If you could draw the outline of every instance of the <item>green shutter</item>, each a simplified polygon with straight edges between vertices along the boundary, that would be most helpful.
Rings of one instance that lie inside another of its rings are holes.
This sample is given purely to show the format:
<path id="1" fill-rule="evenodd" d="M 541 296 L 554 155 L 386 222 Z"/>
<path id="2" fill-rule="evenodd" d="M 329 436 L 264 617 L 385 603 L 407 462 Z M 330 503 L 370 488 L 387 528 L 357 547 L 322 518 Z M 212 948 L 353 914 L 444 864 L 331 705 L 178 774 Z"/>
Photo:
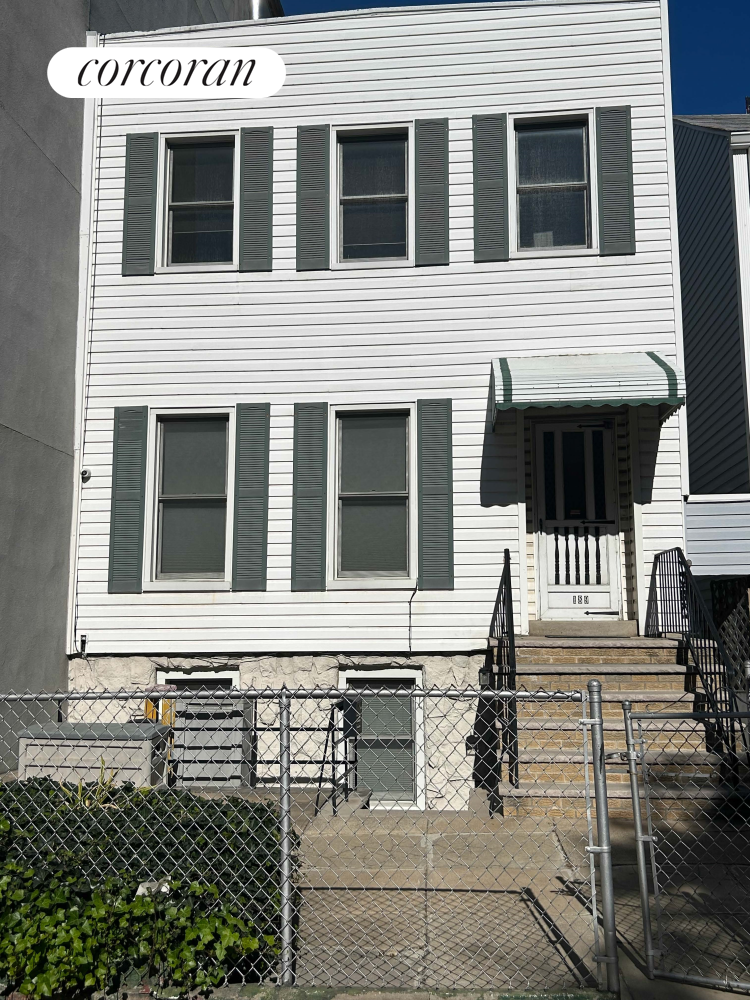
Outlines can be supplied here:
<path id="1" fill-rule="evenodd" d="M 474 213 L 474 262 L 505 261 L 509 259 L 508 187 L 507 162 L 507 115 L 503 114 L 473 115 L 473 191 Z"/>
<path id="2" fill-rule="evenodd" d="M 635 233 L 631 125 L 631 110 L 629 106 L 596 109 L 596 126 L 598 181 L 599 233 L 600 255 L 634 254 L 636 250 Z"/>
<path id="3" fill-rule="evenodd" d="M 297 132 L 296 257 L 296 270 L 326 270 L 330 268 L 330 220 L 329 216 L 330 156 L 330 125 L 311 125 L 298 127 Z"/>
<path id="4" fill-rule="evenodd" d="M 241 129 L 240 170 L 239 271 L 272 271 L 273 174 L 273 129 L 268 126 Z"/>
<path id="5" fill-rule="evenodd" d="M 268 510 L 270 407 L 269 403 L 237 404 L 236 413 L 233 561 L 232 586 L 233 591 L 262 591 L 266 590 Z"/>
<path id="6" fill-rule="evenodd" d="M 415 127 L 415 236 L 416 245 L 415 262 L 417 266 L 441 265 L 449 263 L 449 211 L 448 188 L 448 120 L 444 119 L 416 120 Z"/>
<path id="7" fill-rule="evenodd" d="M 419 563 L 418 584 L 419 590 L 452 590 L 454 585 L 453 518 L 452 431 L 452 403 L 450 399 L 418 400 L 417 408 L 418 440 L 418 547 Z"/>
<path id="8" fill-rule="evenodd" d="M 123 232 L 122 274 L 126 276 L 133 275 L 153 275 L 155 262 L 155 244 L 158 144 L 158 133 L 128 134 L 126 138 L 126 154 Z"/>
<path id="9" fill-rule="evenodd" d="M 108 589 L 109 593 L 140 593 L 142 589 L 146 462 L 148 409 L 144 407 L 120 407 L 115 409 L 109 559 Z"/>
<path id="10" fill-rule="evenodd" d="M 294 415 L 292 578 L 291 591 L 325 591 L 326 585 L 327 462 L 328 458 L 328 405 L 324 403 L 295 404 Z"/>

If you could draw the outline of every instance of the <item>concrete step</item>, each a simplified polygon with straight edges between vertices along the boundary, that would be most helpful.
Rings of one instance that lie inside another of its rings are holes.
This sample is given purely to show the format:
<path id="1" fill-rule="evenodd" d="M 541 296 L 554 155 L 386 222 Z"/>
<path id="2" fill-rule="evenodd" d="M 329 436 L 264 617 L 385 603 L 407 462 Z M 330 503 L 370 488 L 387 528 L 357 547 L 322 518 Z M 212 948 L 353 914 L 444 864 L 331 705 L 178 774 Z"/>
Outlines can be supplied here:
<path id="1" fill-rule="evenodd" d="M 524 636 L 516 638 L 515 643 L 517 663 L 619 663 L 676 663 L 682 646 L 677 639 L 651 639 L 642 637 L 604 638 L 556 638 Z"/>
<path id="2" fill-rule="evenodd" d="M 343 820 L 358 811 L 369 808 L 372 792 L 361 785 L 356 791 L 350 791 L 348 796 L 345 800 L 342 791 L 338 794 L 335 814 Z M 314 828 L 319 822 L 324 823 L 334 815 L 333 803 L 330 794 L 310 825 Z"/>

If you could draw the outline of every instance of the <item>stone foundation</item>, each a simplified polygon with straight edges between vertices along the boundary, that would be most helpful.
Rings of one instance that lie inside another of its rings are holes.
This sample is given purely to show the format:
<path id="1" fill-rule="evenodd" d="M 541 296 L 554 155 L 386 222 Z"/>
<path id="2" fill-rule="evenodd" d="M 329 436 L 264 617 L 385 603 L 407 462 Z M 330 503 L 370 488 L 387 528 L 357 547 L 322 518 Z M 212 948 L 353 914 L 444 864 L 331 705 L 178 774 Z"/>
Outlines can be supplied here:
<path id="1" fill-rule="evenodd" d="M 484 661 L 484 653 L 465 655 L 426 655 L 409 656 L 328 654 L 182 657 L 158 656 L 96 656 L 72 658 L 69 664 L 69 686 L 71 690 L 138 690 L 157 683 L 157 671 L 184 672 L 187 677 L 197 672 L 239 670 L 241 688 L 279 687 L 284 684 L 291 689 L 338 686 L 340 670 L 360 669 L 374 672 L 397 669 L 422 670 L 424 687 L 475 687 L 478 682 L 478 673 Z"/>

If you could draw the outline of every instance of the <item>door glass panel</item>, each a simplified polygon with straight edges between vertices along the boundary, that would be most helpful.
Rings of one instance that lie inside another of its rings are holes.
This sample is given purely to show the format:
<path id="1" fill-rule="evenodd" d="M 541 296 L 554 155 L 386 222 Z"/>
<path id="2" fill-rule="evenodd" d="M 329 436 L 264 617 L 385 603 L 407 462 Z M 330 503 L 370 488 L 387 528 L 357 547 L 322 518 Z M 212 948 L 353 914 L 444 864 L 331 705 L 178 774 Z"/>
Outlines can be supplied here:
<path id="1" fill-rule="evenodd" d="M 592 434 L 594 503 L 595 509 L 594 518 L 603 520 L 607 518 L 605 483 L 604 452 L 603 431 L 595 429 Z"/>
<path id="2" fill-rule="evenodd" d="M 545 515 L 547 520 L 556 520 L 557 516 L 556 499 L 555 440 L 554 432 L 546 430 L 543 434 L 544 480 L 545 496 Z"/>
<path id="3" fill-rule="evenodd" d="M 562 433 L 563 475 L 564 505 L 564 520 L 578 520 L 586 518 L 586 489 L 585 470 L 584 433 L 579 431 Z"/>

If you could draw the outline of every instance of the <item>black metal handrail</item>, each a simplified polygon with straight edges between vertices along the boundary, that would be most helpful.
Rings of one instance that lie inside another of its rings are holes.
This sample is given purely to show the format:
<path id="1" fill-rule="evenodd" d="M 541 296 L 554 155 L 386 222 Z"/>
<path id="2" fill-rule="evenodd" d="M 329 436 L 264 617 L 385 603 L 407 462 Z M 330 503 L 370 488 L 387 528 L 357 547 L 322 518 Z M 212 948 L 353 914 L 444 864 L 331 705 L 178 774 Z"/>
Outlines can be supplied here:
<path id="1" fill-rule="evenodd" d="M 509 783 L 514 787 L 519 787 L 519 757 L 517 711 L 517 699 L 513 697 L 497 701 L 480 701 L 472 734 L 468 741 L 474 753 L 474 784 L 488 792 L 490 813 L 502 812 L 502 801 L 498 788 L 502 775 L 502 762 L 506 760 Z M 505 548 L 503 569 L 491 620 L 485 662 L 479 676 L 480 689 L 516 691 L 516 660 L 510 551 Z M 498 742 L 498 724 L 501 732 Z"/>
<path id="2" fill-rule="evenodd" d="M 314 813 L 314 817 L 318 816 L 327 800 L 320 802 L 320 798 L 327 765 L 330 765 L 331 804 L 333 815 L 337 816 L 339 790 L 343 788 L 344 802 L 348 801 L 350 792 L 354 789 L 349 777 L 353 777 L 356 786 L 356 756 L 353 762 L 350 758 L 350 750 L 356 729 L 355 715 L 359 711 L 357 698 L 348 696 L 337 701 L 331 706 L 320 770 L 318 777 Z M 342 712 L 342 726 L 339 732 L 337 712 Z M 340 760 L 338 750 L 343 746 L 343 753 Z M 356 740 L 353 751 L 356 755 Z"/>
<path id="3" fill-rule="evenodd" d="M 733 773 L 736 769 L 736 723 L 728 714 L 738 711 L 736 691 L 740 679 L 727 653 L 716 626 L 694 579 L 690 567 L 681 548 L 677 547 L 658 553 L 655 557 L 648 598 L 645 634 L 650 637 L 680 636 L 688 649 L 703 687 L 707 707 L 716 717 L 715 733 L 707 731 L 707 742 L 729 762 Z"/>

